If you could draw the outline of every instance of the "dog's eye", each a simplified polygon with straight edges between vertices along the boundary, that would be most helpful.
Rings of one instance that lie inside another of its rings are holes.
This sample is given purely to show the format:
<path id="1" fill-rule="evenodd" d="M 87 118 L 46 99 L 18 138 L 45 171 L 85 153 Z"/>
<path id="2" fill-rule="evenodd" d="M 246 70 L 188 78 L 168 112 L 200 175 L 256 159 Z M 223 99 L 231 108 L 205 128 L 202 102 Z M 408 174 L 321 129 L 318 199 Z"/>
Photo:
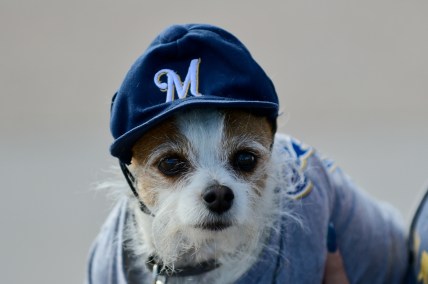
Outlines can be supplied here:
<path id="1" fill-rule="evenodd" d="M 248 151 L 240 151 L 235 154 L 234 158 L 233 163 L 234 168 L 243 172 L 249 172 L 253 171 L 257 163 L 257 157 L 252 153 Z"/>
<path id="2" fill-rule="evenodd" d="M 171 157 L 166 157 L 159 161 L 158 167 L 159 171 L 168 176 L 173 176 L 181 174 L 187 171 L 188 169 L 188 163 L 184 160 L 178 157 L 174 156 L 169 156 Z"/>

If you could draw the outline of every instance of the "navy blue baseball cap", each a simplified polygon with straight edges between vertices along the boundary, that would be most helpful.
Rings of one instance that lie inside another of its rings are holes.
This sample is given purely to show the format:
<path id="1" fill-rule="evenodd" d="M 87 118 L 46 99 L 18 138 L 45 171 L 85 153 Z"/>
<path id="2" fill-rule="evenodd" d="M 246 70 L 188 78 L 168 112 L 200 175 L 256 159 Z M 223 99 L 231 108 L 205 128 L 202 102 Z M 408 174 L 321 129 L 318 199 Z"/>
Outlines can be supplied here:
<path id="1" fill-rule="evenodd" d="M 256 63 L 247 49 L 235 36 L 224 30 L 214 26 L 202 24 L 173 25 L 158 35 L 148 48 L 134 63 L 126 75 L 122 84 L 112 100 L 110 126 L 114 141 L 110 148 L 110 153 L 128 165 L 132 157 L 132 147 L 145 132 L 156 124 L 180 110 L 195 107 L 239 108 L 246 109 L 252 113 L 268 117 L 275 126 L 279 107 L 278 98 L 273 84 L 261 67 Z"/>

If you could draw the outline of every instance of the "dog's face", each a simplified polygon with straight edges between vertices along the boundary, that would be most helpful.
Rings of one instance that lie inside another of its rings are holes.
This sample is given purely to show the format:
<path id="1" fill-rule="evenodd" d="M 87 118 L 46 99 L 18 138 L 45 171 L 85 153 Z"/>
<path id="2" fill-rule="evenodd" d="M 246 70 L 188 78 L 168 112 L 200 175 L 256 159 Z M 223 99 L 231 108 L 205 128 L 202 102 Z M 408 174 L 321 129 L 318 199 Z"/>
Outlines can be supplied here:
<path id="1" fill-rule="evenodd" d="M 271 169 L 270 159 L 274 133 L 271 125 L 266 118 L 253 115 L 243 111 L 199 109 L 179 113 L 158 125 L 145 134 L 134 146 L 131 170 L 137 181 L 137 190 L 141 199 L 150 209 L 154 215 L 151 225 L 142 233 L 149 234 L 155 251 L 165 262 L 174 261 L 185 253 L 190 254 L 199 259 L 208 258 L 211 253 L 229 253 L 257 238 L 263 221 L 260 217 L 269 205 L 272 189 L 267 185 Z"/>

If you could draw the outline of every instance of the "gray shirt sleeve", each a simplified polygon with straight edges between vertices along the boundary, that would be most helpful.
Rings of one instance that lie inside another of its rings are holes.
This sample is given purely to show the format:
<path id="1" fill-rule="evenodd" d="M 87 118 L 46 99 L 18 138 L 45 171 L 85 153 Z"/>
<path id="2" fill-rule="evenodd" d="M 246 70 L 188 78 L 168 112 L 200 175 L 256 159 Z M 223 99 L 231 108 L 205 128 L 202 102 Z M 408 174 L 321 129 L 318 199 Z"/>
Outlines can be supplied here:
<path id="1" fill-rule="evenodd" d="M 314 256 L 318 260 L 320 255 L 326 256 L 326 240 L 328 224 L 332 222 L 336 230 L 338 248 L 343 256 L 346 271 L 351 283 L 402 283 L 408 262 L 408 253 L 406 243 L 405 231 L 400 214 L 392 207 L 386 203 L 375 200 L 356 186 L 344 172 L 330 161 L 320 158 L 314 150 L 312 155 L 308 155 L 304 171 L 305 182 L 312 187 L 309 193 L 296 202 L 300 204 L 301 213 L 304 219 L 302 224 L 308 224 L 312 237 L 323 242 L 319 244 L 309 241 L 308 230 L 300 232 L 307 238 L 313 249 L 320 249 Z M 324 268 L 324 262 L 322 262 L 320 270 Z M 302 147 L 295 143 L 294 147 Z M 301 252 L 299 257 L 304 257 Z"/>
<path id="2" fill-rule="evenodd" d="M 127 205 L 126 200 L 121 200 L 110 213 L 100 232 L 94 242 L 91 249 L 88 262 L 86 284 L 127 284 L 124 271 L 123 250 L 123 232 L 127 216 Z"/>

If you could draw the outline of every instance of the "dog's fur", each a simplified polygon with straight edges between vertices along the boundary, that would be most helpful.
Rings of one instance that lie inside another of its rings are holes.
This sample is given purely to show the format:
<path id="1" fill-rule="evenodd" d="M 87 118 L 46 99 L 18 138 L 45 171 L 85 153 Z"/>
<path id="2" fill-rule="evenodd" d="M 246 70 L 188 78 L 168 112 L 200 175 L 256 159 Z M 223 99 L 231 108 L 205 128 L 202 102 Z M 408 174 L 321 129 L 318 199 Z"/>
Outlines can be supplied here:
<path id="1" fill-rule="evenodd" d="M 164 262 L 165 268 L 172 270 L 177 267 L 194 264 L 213 259 L 222 264 L 219 268 L 199 276 L 188 278 L 171 278 L 168 283 L 181 283 L 192 279 L 197 283 L 232 283 L 250 268 L 263 248 L 267 238 L 272 229 L 272 224 L 279 214 L 290 214 L 279 210 L 281 200 L 273 193 L 278 184 L 276 173 L 279 163 L 284 165 L 288 161 L 274 161 L 278 155 L 271 155 L 275 150 L 273 125 L 264 117 L 254 115 L 244 111 L 234 110 L 197 109 L 180 112 L 149 130 L 133 147 L 133 154 L 130 170 L 136 179 L 137 191 L 140 198 L 149 208 L 154 217 L 140 211 L 138 200 L 130 194 L 130 210 L 135 220 L 127 224 L 126 236 L 128 247 L 136 260 L 135 266 L 143 265 L 149 255 L 155 254 Z M 201 199 L 205 189 L 213 185 L 220 185 L 229 187 L 234 195 L 232 206 L 229 210 L 219 215 L 210 211 Z M 177 158 L 184 164 L 182 172 L 172 175 L 166 175 L 159 169 L 161 161 L 170 157 Z M 255 158 L 255 167 L 249 171 L 240 170 L 236 165 L 237 152 L 251 153 Z M 293 186 L 290 179 L 281 188 Z M 293 163 L 286 166 L 292 171 Z"/>

